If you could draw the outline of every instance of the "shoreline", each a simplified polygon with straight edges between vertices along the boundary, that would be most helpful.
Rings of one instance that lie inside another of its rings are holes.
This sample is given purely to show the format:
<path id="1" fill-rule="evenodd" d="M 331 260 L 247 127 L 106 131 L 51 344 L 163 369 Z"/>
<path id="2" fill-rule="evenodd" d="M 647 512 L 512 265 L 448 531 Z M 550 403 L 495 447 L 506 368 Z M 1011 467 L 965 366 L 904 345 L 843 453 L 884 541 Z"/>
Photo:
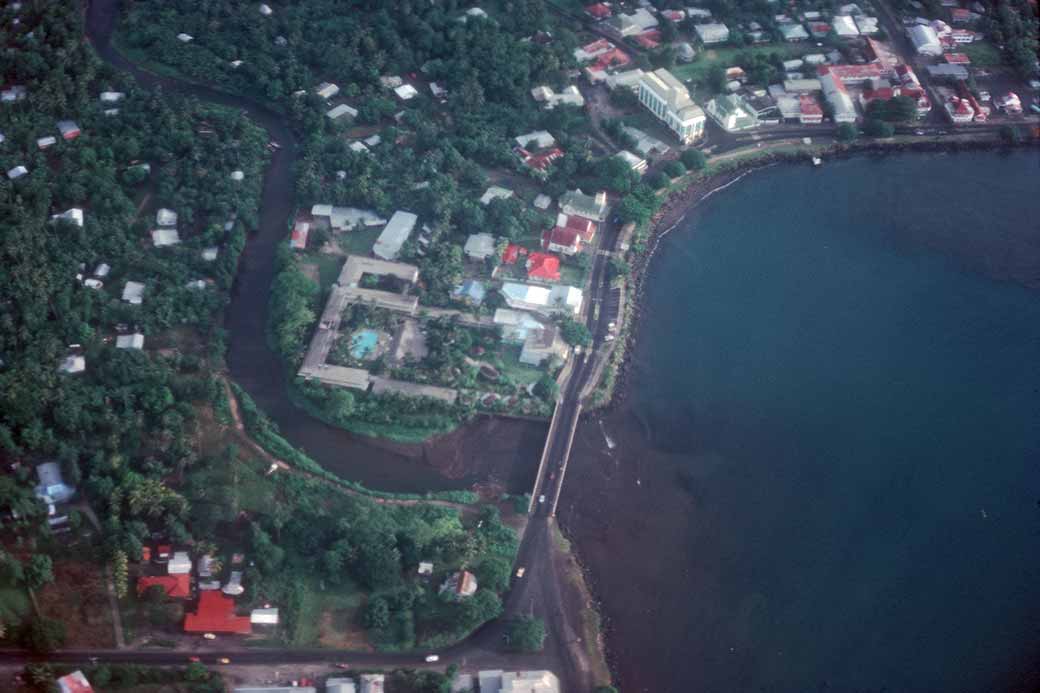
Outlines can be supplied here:
<path id="1" fill-rule="evenodd" d="M 988 138 L 967 141 L 871 142 L 829 145 L 825 149 L 796 152 L 765 152 L 745 160 L 737 160 L 731 168 L 703 175 L 696 174 L 685 186 L 670 191 L 646 227 L 646 250 L 628 255 L 633 270 L 626 280 L 629 294 L 626 300 L 626 310 L 619 320 L 617 341 L 604 373 L 592 393 L 590 409 L 602 415 L 613 411 L 628 397 L 631 356 L 641 329 L 643 302 L 650 264 L 663 239 L 687 219 L 702 202 L 759 171 L 785 164 L 812 165 L 812 156 L 821 156 L 826 164 L 828 159 L 844 160 L 863 155 L 886 156 L 897 154 L 951 154 L 976 151 L 1012 152 L 1028 148 L 1037 149 L 1039 142 L 1029 141 L 1014 145 Z M 598 629 L 598 649 L 610 670 L 612 679 L 617 680 L 616 652 L 623 651 L 625 645 L 616 641 L 612 623 L 604 612 L 599 582 L 582 555 L 580 533 L 561 522 L 560 530 L 570 543 L 570 553 L 589 597 L 589 608 L 595 612 Z M 604 400 L 596 401 L 612 368 L 613 378 Z"/>
<path id="2" fill-rule="evenodd" d="M 825 149 L 796 152 L 771 152 L 765 149 L 760 156 L 750 156 L 744 160 L 738 159 L 724 170 L 693 178 L 683 187 L 671 190 L 647 225 L 646 251 L 629 256 L 632 270 L 627 280 L 629 294 L 626 300 L 626 311 L 617 329 L 621 338 L 615 342 L 614 351 L 621 350 L 620 358 L 611 357 L 606 370 L 614 368 L 613 381 L 605 399 L 598 401 L 590 408 L 603 412 L 610 412 L 627 397 L 627 382 L 630 364 L 630 354 L 636 343 L 642 316 L 645 282 L 649 274 L 649 266 L 663 238 L 680 225 L 706 199 L 757 172 L 780 165 L 811 165 L 812 156 L 824 158 L 823 166 L 831 159 L 845 160 L 858 156 L 922 153 L 949 154 L 977 151 L 1009 152 L 1040 147 L 1040 141 L 1030 139 L 1017 145 L 989 138 L 964 141 L 942 141 L 935 139 L 913 142 L 870 142 L 828 145 Z M 605 374 L 593 392 L 600 393 Z"/>

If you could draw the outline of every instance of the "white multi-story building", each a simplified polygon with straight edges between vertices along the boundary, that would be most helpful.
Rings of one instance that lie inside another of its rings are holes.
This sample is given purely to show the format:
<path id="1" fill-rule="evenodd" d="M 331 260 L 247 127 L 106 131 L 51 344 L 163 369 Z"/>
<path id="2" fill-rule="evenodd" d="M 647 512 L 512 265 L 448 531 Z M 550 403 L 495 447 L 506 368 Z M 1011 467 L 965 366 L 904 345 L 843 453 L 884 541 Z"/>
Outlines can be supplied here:
<path id="1" fill-rule="evenodd" d="M 668 71 L 663 68 L 644 74 L 640 81 L 638 92 L 640 102 L 677 134 L 681 142 L 689 145 L 703 136 L 706 118 L 703 110 L 692 100 L 686 87 Z"/>

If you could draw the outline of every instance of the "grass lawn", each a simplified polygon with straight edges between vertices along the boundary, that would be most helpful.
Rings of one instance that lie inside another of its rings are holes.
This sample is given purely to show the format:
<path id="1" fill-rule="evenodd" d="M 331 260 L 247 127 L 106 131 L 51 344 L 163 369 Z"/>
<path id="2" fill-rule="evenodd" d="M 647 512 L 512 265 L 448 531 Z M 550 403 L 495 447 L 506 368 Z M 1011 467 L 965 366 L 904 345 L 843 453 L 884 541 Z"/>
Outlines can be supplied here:
<path id="1" fill-rule="evenodd" d="M 562 284 L 568 285 L 581 288 L 584 285 L 588 270 L 571 264 L 561 264 L 560 271 Z"/>
<path id="2" fill-rule="evenodd" d="M 337 234 L 337 241 L 341 249 L 347 254 L 368 255 L 370 254 L 376 240 L 381 232 L 381 228 L 366 228 Z"/>
<path id="3" fill-rule="evenodd" d="M 521 347 L 517 345 L 503 345 L 499 354 L 501 367 L 500 368 L 501 374 L 507 376 L 515 382 L 522 385 L 527 385 L 538 381 L 545 371 L 519 362 Z"/>
<path id="4" fill-rule="evenodd" d="M 350 631 L 356 620 L 353 615 L 362 602 L 362 594 L 356 585 L 345 578 L 342 585 L 326 585 L 324 590 L 316 577 L 312 576 L 301 580 L 304 588 L 299 610 L 294 616 L 295 630 L 284 634 L 292 646 L 311 646 L 321 644 L 337 645 Z"/>
<path id="5" fill-rule="evenodd" d="M 319 284 L 323 292 L 329 289 L 338 277 L 344 263 L 344 259 L 340 256 L 324 254 L 318 254 L 309 256 L 308 261 L 317 265 L 319 274 Z"/>
<path id="6" fill-rule="evenodd" d="M 969 44 L 965 44 L 959 47 L 960 51 L 969 57 L 975 67 L 993 67 L 1002 64 L 1002 56 L 998 48 L 988 41 L 981 41 Z"/>
<path id="7" fill-rule="evenodd" d="M 714 64 L 719 64 L 724 68 L 739 65 L 741 56 L 748 55 L 765 55 L 778 54 L 784 59 L 788 59 L 813 52 L 819 52 L 824 49 L 816 47 L 814 43 L 807 42 L 803 43 L 775 43 L 751 46 L 733 47 L 722 47 L 709 49 L 699 54 L 693 62 L 676 66 L 670 71 L 682 81 L 691 80 L 702 82 L 706 80 L 708 71 Z"/>

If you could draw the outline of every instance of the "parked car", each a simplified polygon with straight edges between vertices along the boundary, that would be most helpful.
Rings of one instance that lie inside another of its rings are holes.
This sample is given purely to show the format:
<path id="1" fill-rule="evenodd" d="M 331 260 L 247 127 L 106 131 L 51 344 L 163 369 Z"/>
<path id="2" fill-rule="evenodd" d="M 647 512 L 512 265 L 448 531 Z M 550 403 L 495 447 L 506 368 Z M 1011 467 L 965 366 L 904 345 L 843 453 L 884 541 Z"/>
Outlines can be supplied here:
<path id="1" fill-rule="evenodd" d="M 349 669 L 350 665 L 346 663 L 336 663 L 335 666 L 338 669 Z"/>
<path id="2" fill-rule="evenodd" d="M 216 639 L 216 635 L 212 633 L 205 633 L 203 636 L 204 639 L 210 640 L 214 640 Z"/>
<path id="3" fill-rule="evenodd" d="M 519 567 L 516 572 L 516 576 L 517 578 L 521 578 L 524 576 L 525 572 L 525 567 Z"/>
<path id="4" fill-rule="evenodd" d="M 220 664 L 225 665 L 230 664 L 230 659 L 225 657 L 221 657 L 216 661 Z"/>
<path id="5" fill-rule="evenodd" d="M 201 662 L 201 661 L 200 657 L 196 656 L 189 656 L 188 661 L 192 663 L 197 663 Z"/>
<path id="6" fill-rule="evenodd" d="M 435 654 L 430 654 L 425 657 L 425 662 L 429 663 L 438 662 L 439 660 L 439 656 Z"/>

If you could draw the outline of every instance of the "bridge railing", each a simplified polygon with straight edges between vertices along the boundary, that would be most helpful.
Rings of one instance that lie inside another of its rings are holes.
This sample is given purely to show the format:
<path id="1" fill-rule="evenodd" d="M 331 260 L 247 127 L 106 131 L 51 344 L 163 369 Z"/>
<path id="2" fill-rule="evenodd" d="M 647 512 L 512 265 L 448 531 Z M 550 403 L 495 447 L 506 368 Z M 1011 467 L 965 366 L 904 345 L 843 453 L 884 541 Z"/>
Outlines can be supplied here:
<path id="1" fill-rule="evenodd" d="M 558 423 L 560 408 L 560 404 L 558 400 L 555 404 L 549 428 L 532 490 L 528 508 L 528 514 L 532 513 L 536 505 L 539 491 L 544 480 L 546 466 L 550 453 L 551 446 Z"/>

